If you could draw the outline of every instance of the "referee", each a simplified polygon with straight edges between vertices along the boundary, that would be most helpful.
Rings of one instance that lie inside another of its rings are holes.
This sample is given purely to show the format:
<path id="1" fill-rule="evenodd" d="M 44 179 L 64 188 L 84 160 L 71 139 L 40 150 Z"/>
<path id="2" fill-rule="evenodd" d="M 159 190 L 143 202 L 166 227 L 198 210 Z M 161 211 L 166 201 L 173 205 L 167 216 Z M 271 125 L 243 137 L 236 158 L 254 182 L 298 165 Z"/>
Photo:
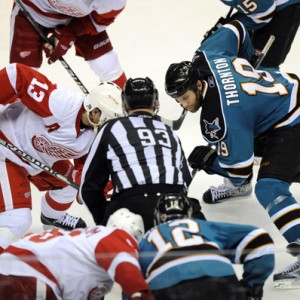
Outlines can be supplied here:
<path id="1" fill-rule="evenodd" d="M 169 126 L 157 120 L 155 116 L 159 107 L 158 92 L 150 78 L 141 78 L 129 79 L 122 94 L 123 109 L 127 116 L 110 120 L 104 124 L 95 139 L 83 168 L 80 190 L 80 195 L 90 211 L 96 224 L 105 224 L 109 216 L 118 209 L 124 207 L 135 213 L 143 217 L 146 231 L 153 226 L 153 212 L 159 196 L 164 193 L 187 193 L 187 189 L 192 179 L 190 171 L 179 139 Z M 107 202 L 104 196 L 104 189 L 110 177 L 114 190 L 111 201 Z"/>

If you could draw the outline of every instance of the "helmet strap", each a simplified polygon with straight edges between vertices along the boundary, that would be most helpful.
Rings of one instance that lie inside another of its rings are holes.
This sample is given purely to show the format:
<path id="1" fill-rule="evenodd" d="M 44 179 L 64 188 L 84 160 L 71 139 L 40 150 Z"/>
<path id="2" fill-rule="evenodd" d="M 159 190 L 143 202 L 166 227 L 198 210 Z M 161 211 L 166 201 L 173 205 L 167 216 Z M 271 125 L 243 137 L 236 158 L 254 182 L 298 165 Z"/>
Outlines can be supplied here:
<path id="1" fill-rule="evenodd" d="M 93 127 L 93 130 L 95 134 L 97 134 L 100 126 L 101 124 L 101 116 L 99 121 L 98 123 L 94 123 L 90 120 L 89 113 L 87 113 L 87 118 L 89 122 Z"/>
<path id="2" fill-rule="evenodd" d="M 155 114 L 156 116 L 159 111 L 160 105 L 158 100 L 155 100 L 154 103 L 154 108 L 153 106 L 154 111 L 153 115 L 155 116 Z"/>

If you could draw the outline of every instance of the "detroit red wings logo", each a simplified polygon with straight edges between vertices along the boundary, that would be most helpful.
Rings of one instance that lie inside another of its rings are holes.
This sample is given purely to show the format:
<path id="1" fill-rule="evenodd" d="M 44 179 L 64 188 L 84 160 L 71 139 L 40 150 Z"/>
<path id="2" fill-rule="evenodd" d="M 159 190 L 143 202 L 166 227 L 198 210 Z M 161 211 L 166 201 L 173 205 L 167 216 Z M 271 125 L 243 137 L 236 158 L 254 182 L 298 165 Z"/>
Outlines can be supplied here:
<path id="1" fill-rule="evenodd" d="M 38 152 L 45 153 L 50 156 L 53 157 L 60 159 L 68 159 L 76 157 L 80 156 L 78 155 L 80 154 L 67 148 L 61 145 L 52 143 L 49 140 L 42 136 L 36 137 L 38 136 L 33 136 L 32 141 L 33 146 Z"/>
<path id="2" fill-rule="evenodd" d="M 51 5 L 56 9 L 62 13 L 68 16 L 79 17 L 84 17 L 86 14 L 84 12 L 80 10 L 80 8 L 75 5 L 71 5 L 71 3 L 64 3 L 64 1 L 58 0 L 48 0 L 50 4 Z"/>

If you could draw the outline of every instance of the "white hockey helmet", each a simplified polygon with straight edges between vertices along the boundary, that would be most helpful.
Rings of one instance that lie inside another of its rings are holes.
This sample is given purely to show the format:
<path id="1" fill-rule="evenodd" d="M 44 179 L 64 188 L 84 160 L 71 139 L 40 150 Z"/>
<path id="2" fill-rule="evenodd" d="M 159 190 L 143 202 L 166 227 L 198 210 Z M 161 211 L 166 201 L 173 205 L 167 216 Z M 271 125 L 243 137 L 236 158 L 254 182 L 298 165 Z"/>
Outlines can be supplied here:
<path id="1" fill-rule="evenodd" d="M 102 82 L 97 86 L 85 97 L 84 102 L 84 107 L 87 112 L 91 112 L 94 108 L 98 108 L 101 112 L 101 116 L 98 124 L 92 123 L 89 118 L 89 113 L 88 116 L 89 122 L 96 127 L 100 126 L 106 121 L 118 117 L 124 116 L 122 109 L 122 105 L 121 94 L 122 90 L 117 85 L 112 82 L 106 81 L 108 82 Z"/>
<path id="2" fill-rule="evenodd" d="M 108 227 L 117 227 L 124 230 L 132 236 L 139 242 L 142 238 L 145 232 L 144 231 L 144 223 L 142 218 L 139 214 L 135 214 L 130 211 L 126 208 L 121 208 L 114 212 L 109 218 L 106 225 Z"/>

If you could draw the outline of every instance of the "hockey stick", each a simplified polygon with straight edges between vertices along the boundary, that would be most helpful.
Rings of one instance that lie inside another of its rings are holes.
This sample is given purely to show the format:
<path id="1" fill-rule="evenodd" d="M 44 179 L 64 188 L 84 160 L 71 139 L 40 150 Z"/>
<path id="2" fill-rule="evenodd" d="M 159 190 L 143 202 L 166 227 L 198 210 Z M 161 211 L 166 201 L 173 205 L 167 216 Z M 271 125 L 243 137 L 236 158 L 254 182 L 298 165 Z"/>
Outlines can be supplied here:
<path id="1" fill-rule="evenodd" d="M 230 17 L 234 9 L 234 7 L 231 7 L 227 14 L 225 18 L 225 20 L 228 20 Z"/>
<path id="2" fill-rule="evenodd" d="M 271 35 L 268 40 L 266 44 L 262 50 L 260 55 L 259 56 L 256 60 L 254 66 L 255 69 L 257 69 L 260 65 L 263 60 L 267 54 L 270 48 L 275 40 L 275 36 L 273 35 Z"/>
<path id="3" fill-rule="evenodd" d="M 79 190 L 79 185 L 78 185 L 73 181 L 69 179 L 63 175 L 59 173 L 50 167 L 46 165 L 40 161 L 34 158 L 20 149 L 6 141 L 0 138 L 0 144 L 2 145 L 13 152 L 17 154 L 24 159 L 38 167 L 44 171 L 45 171 L 54 177 L 78 190 Z M 77 201 L 79 204 L 83 204 L 82 200 L 77 197 Z"/>
<path id="4" fill-rule="evenodd" d="M 183 110 L 180 116 L 177 120 L 172 120 L 166 119 L 158 115 L 157 114 L 157 119 L 161 121 L 172 128 L 174 130 L 179 130 L 184 120 L 187 113 L 187 110 L 183 109 Z"/>
<path id="5" fill-rule="evenodd" d="M 39 26 L 32 17 L 24 5 L 20 0 L 15 0 L 15 1 L 19 6 L 27 19 L 31 24 L 40 36 L 45 43 L 48 43 L 53 46 L 53 43 L 46 37 L 42 31 Z M 88 94 L 89 92 L 74 72 L 69 65 L 64 59 L 63 57 L 60 57 L 59 60 L 63 66 L 67 71 L 79 87 L 82 91 L 84 94 Z"/>

